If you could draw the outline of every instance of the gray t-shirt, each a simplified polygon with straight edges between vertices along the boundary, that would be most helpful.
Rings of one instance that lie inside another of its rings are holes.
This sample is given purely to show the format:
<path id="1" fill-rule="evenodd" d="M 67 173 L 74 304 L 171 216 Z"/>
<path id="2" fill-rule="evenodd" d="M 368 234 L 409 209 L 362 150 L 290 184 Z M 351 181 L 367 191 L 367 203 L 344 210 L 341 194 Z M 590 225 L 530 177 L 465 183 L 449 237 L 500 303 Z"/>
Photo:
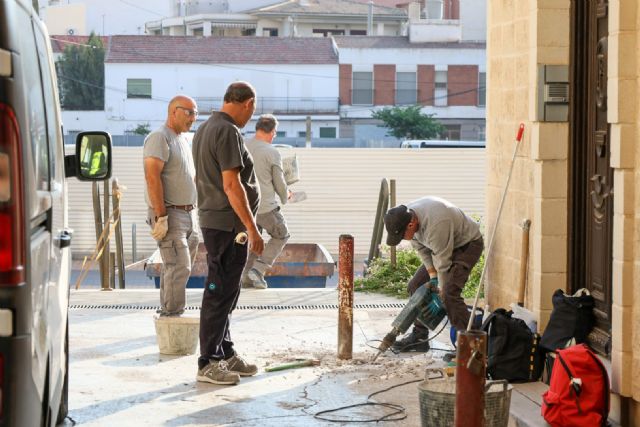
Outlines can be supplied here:
<path id="1" fill-rule="evenodd" d="M 419 228 L 416 232 L 411 242 L 413 247 L 417 250 L 426 268 L 434 267 L 439 274 L 450 269 L 453 250 L 481 237 L 478 223 L 468 216 L 460 209 L 446 200 L 436 197 L 424 197 L 406 204 L 408 208 L 416 214 L 419 222 Z"/>
<path id="2" fill-rule="evenodd" d="M 246 146 L 250 153 L 254 161 L 255 172 L 257 176 L 260 188 L 261 197 L 258 209 L 258 214 L 268 213 L 279 206 L 287 203 L 288 191 L 284 175 L 281 156 L 277 149 L 273 147 L 270 143 L 253 138 L 245 141 Z M 278 202 L 279 197 L 280 203 Z"/>
<path id="3" fill-rule="evenodd" d="M 196 205 L 197 197 L 196 188 L 194 180 L 195 172 L 191 151 L 185 134 L 178 135 L 164 124 L 159 129 L 149 134 L 144 141 L 143 154 L 143 159 L 150 157 L 158 158 L 165 163 L 161 174 L 165 205 Z M 145 198 L 147 205 L 151 208 L 147 187 L 145 184 Z"/>
<path id="4" fill-rule="evenodd" d="M 245 190 L 251 211 L 256 214 L 260 198 L 260 190 L 254 171 L 253 160 L 244 143 L 242 135 L 230 116 L 222 112 L 214 112 L 207 121 L 199 127 L 194 137 L 192 149 L 195 162 L 199 215 L 199 222 L 201 227 L 226 231 L 241 230 L 246 229 L 233 209 L 223 188 L 222 171 L 239 168 L 241 181 Z"/>

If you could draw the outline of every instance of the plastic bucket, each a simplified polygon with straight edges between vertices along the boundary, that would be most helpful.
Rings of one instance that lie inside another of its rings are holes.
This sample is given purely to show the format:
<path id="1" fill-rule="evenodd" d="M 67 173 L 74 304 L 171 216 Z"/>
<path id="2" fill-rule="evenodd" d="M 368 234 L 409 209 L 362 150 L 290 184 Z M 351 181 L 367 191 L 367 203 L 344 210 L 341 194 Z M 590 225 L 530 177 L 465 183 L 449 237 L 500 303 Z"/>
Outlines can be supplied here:
<path id="1" fill-rule="evenodd" d="M 419 393 L 419 398 L 422 427 L 454 427 L 455 402 L 456 398 L 455 391 L 455 378 L 449 378 L 440 370 L 427 370 L 427 377 L 434 372 L 440 375 L 440 378 L 427 379 L 418 385 Z M 485 388 L 485 427 L 504 427 L 508 426 L 511 392 L 512 388 L 506 380 L 488 381 Z"/>
<path id="2" fill-rule="evenodd" d="M 154 316 L 154 321 L 158 346 L 160 354 L 177 355 L 187 355 L 194 354 L 198 345 L 199 331 L 199 318 L 186 316 L 174 317 L 164 317 Z"/>

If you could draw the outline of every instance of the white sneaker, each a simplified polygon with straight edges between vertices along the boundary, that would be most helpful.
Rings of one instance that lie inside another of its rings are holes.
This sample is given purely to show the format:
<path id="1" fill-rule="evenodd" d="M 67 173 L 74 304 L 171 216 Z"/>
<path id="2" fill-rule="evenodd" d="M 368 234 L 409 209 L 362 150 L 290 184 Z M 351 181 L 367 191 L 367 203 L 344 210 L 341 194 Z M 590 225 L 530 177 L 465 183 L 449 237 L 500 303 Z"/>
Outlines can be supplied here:
<path id="1" fill-rule="evenodd" d="M 267 289 L 268 285 L 262 273 L 253 267 L 247 274 L 249 278 L 253 281 L 253 284 L 254 288 L 259 289 Z"/>

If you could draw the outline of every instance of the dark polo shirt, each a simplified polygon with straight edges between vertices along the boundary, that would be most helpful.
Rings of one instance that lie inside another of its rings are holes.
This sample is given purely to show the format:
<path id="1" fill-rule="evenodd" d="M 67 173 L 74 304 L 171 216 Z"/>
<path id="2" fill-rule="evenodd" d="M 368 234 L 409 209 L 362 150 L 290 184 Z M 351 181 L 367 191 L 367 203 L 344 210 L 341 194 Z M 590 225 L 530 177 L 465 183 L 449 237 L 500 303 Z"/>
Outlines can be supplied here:
<path id="1" fill-rule="evenodd" d="M 199 127 L 194 136 L 192 150 L 196 173 L 196 182 L 198 201 L 199 223 L 201 227 L 226 231 L 241 230 L 245 228 L 231 206 L 223 188 L 222 171 L 239 168 L 241 181 L 246 192 L 250 209 L 255 217 L 258 208 L 260 197 L 259 187 L 254 170 L 253 160 L 243 141 L 242 135 L 230 116 L 222 112 L 213 112 L 209 119 Z"/>

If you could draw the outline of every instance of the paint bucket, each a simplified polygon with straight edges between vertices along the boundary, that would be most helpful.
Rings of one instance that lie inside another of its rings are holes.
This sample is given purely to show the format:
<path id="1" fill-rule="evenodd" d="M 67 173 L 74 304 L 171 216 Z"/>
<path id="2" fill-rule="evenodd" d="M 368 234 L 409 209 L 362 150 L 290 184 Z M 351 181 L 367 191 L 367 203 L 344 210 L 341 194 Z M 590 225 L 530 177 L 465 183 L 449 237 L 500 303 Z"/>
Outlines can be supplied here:
<path id="1" fill-rule="evenodd" d="M 182 316 L 178 317 L 162 316 L 154 316 L 154 321 L 158 346 L 160 354 L 177 355 L 189 355 L 195 353 L 198 343 L 200 322 L 199 317 Z"/>
<path id="2" fill-rule="evenodd" d="M 455 377 L 448 377 L 441 369 L 428 369 L 426 379 L 418 385 L 419 393 L 419 398 L 422 427 L 454 427 L 455 404 L 456 396 L 455 392 L 456 384 Z M 487 381 L 485 388 L 485 427 L 504 427 L 508 426 L 510 402 L 512 386 L 505 380 Z M 434 373 L 440 377 L 429 378 Z"/>

